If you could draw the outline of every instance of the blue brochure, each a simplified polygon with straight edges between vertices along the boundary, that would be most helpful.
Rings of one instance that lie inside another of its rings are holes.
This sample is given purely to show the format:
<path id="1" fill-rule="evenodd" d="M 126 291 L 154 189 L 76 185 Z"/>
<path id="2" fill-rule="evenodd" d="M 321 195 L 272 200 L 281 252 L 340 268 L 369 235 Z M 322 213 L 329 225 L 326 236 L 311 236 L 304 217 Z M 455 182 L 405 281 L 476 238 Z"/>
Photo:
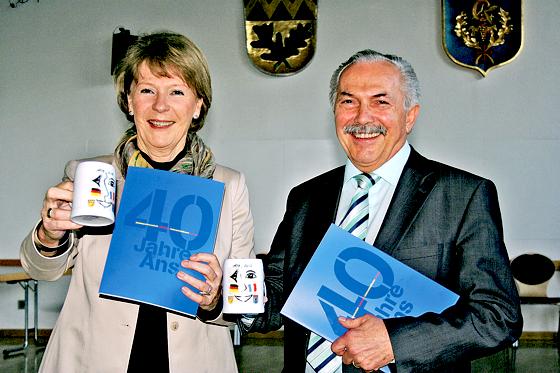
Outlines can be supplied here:
<path id="1" fill-rule="evenodd" d="M 455 304 L 459 297 L 458 295 L 385 253 L 333 224 L 328 230 L 280 312 L 285 316 L 332 342 L 347 330 L 336 320 L 340 316 L 355 318 L 369 313 L 381 318 L 390 318 L 408 316 L 418 316 L 428 312 L 440 313 L 447 308 Z"/>
<path id="2" fill-rule="evenodd" d="M 224 191 L 224 184 L 213 180 L 187 175 L 145 168 L 129 167 L 101 282 L 99 294 L 154 305 L 173 311 L 189 315 L 196 315 L 198 304 L 192 301 L 182 294 L 181 287 L 187 284 L 175 277 L 179 269 L 202 279 L 202 275 L 195 271 L 188 270 L 180 266 L 180 262 L 199 252 L 212 252 L 214 249 Z"/>

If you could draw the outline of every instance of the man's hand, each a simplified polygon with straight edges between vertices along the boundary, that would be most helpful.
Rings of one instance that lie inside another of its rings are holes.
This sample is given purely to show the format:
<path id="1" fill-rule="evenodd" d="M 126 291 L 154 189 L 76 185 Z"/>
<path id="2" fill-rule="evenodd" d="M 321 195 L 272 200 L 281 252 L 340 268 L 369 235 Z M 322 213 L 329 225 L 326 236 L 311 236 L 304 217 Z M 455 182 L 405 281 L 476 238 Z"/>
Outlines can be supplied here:
<path id="1" fill-rule="evenodd" d="M 386 328 L 382 320 L 370 314 L 367 314 L 363 316 L 355 319 L 340 317 L 339 321 L 341 325 L 348 329 L 344 335 L 334 341 L 331 348 L 334 353 L 342 357 L 344 364 L 352 364 L 366 371 L 376 370 L 386 365 L 394 359 L 393 351 L 390 339 Z"/>

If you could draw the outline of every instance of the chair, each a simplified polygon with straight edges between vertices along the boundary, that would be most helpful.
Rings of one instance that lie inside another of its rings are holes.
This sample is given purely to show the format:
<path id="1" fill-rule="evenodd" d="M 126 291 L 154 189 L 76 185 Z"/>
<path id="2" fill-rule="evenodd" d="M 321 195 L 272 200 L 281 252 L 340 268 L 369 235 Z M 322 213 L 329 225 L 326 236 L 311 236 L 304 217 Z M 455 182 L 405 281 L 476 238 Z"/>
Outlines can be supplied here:
<path id="1" fill-rule="evenodd" d="M 560 297 L 548 297 L 547 290 L 550 280 L 559 269 L 559 262 L 555 262 L 543 255 L 535 253 L 526 253 L 518 256 L 512 260 L 511 265 L 512 273 L 518 287 L 521 304 L 557 305 L 560 311 Z M 556 335 L 556 344 L 560 352 L 560 312 L 558 328 Z"/>

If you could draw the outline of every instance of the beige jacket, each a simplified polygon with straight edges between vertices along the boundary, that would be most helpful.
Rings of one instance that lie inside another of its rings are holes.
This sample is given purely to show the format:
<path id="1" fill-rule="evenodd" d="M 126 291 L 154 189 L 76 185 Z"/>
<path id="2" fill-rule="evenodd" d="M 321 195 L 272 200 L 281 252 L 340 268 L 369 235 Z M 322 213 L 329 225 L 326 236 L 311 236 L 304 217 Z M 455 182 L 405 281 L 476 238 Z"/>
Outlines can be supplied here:
<path id="1" fill-rule="evenodd" d="M 98 290 L 112 234 L 86 235 L 79 239 L 72 233 L 70 240 L 71 248 L 63 255 L 52 258 L 43 257 L 37 250 L 33 241 L 34 229 L 23 241 L 21 248 L 21 260 L 24 268 L 34 279 L 52 281 L 61 277 L 66 270 L 73 267 L 72 275 L 67 296 L 43 357 L 40 372 L 67 373 L 80 372 L 103 373 L 126 372 L 137 320 L 138 305 L 99 297 Z M 170 372 L 237 372 L 237 368 L 228 324 L 220 317 L 212 323 L 168 313 L 167 317 Z M 214 252 L 223 266 L 225 258 L 254 258 L 253 243 L 253 219 L 250 210 L 248 192 L 243 175 L 234 170 L 217 165 L 214 175 L 214 179 L 225 183 L 225 192 L 216 243 Z M 78 161 L 71 161 L 66 166 L 65 177 L 72 179 Z M 117 170 L 117 202 L 120 198 L 124 182 Z M 110 163 L 112 156 L 94 158 Z"/>

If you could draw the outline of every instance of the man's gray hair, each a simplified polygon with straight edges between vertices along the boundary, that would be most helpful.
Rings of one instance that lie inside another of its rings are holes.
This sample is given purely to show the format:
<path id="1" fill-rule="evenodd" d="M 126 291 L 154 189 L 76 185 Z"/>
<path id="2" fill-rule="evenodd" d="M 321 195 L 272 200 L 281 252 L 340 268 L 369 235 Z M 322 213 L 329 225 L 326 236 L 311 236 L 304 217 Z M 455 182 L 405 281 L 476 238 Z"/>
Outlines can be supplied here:
<path id="1" fill-rule="evenodd" d="M 367 49 L 358 52 L 353 55 L 346 61 L 341 64 L 334 72 L 331 78 L 330 85 L 330 93 L 329 95 L 331 107 L 334 111 L 340 77 L 346 68 L 358 62 L 373 62 L 386 61 L 397 67 L 401 75 L 401 87 L 405 96 L 404 108 L 406 112 L 415 105 L 419 103 L 420 93 L 420 86 L 415 72 L 410 63 L 400 57 L 393 55 L 380 53 L 371 49 Z"/>

